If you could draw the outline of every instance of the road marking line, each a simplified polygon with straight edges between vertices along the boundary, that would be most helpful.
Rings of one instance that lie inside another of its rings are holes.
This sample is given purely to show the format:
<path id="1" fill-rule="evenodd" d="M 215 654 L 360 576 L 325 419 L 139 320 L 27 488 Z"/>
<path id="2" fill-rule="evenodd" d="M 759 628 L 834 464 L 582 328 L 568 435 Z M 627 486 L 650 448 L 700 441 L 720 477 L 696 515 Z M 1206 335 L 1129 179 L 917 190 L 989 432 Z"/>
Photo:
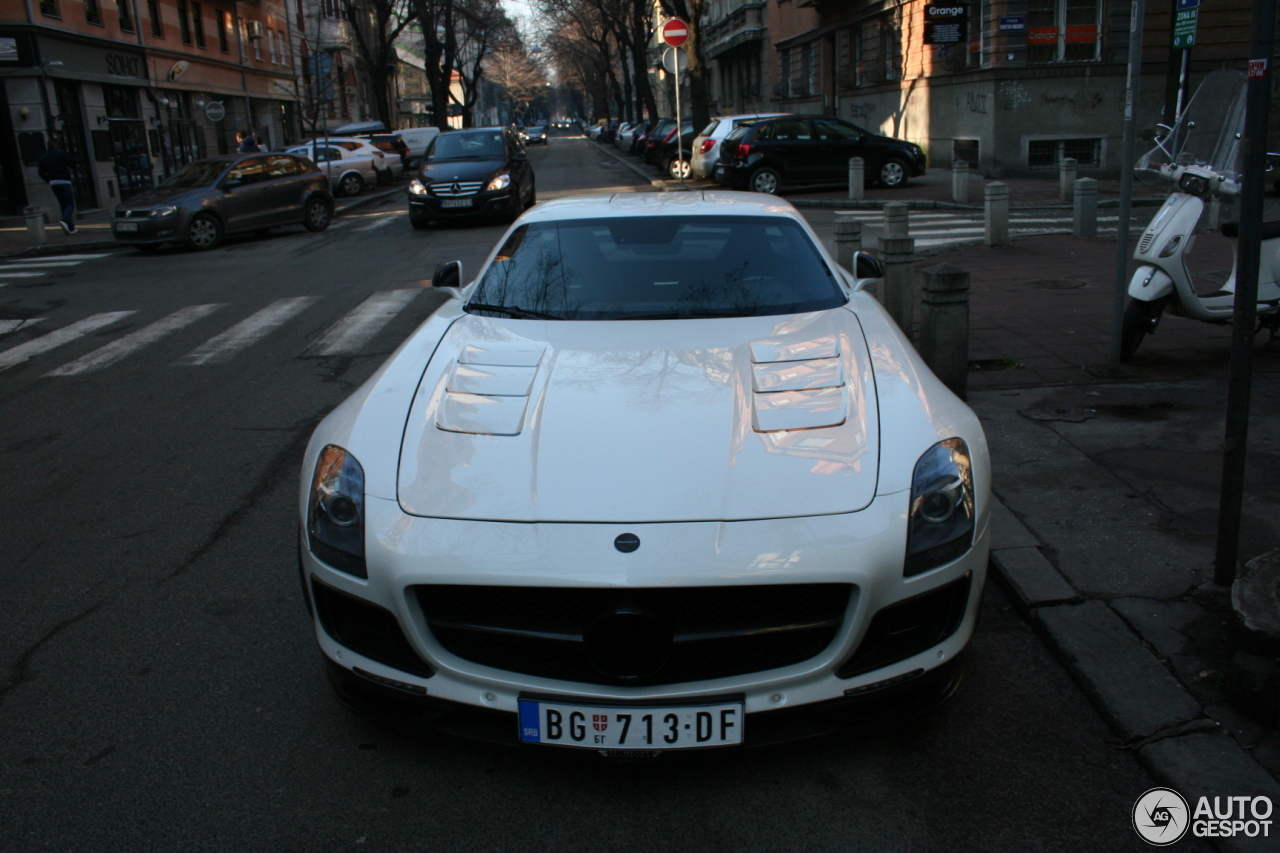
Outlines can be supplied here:
<path id="1" fill-rule="evenodd" d="M 32 318 L 34 319 L 19 320 L 15 319 L 11 320 L 4 320 L 0 321 L 0 335 L 8 334 L 19 330 L 33 324 L 42 322 L 44 318 Z"/>
<path id="2" fill-rule="evenodd" d="M 36 356 L 77 339 L 98 329 L 114 323 L 137 312 L 131 310 L 97 314 L 76 322 L 38 338 L 0 353 L 0 370 L 4 370 L 22 363 Z"/>
<path id="3" fill-rule="evenodd" d="M 84 261 L 34 261 L 30 262 L 6 262 L 0 269 L 33 268 L 60 267 L 73 266 L 80 265 Z"/>
<path id="4" fill-rule="evenodd" d="M 282 298 L 201 345 L 178 361 L 179 365 L 199 365 L 224 362 L 229 360 L 241 350 L 255 343 L 272 331 L 317 301 L 317 297 L 307 297 Z"/>
<path id="5" fill-rule="evenodd" d="M 136 351 L 213 313 L 226 305 L 224 303 L 188 306 L 158 321 L 108 344 L 95 351 L 50 372 L 45 376 L 69 376 L 109 367 Z"/>
<path id="6" fill-rule="evenodd" d="M 393 215 L 385 215 L 384 217 L 364 226 L 354 229 L 359 232 L 371 231 L 375 229 L 383 227 L 396 221 Z"/>
<path id="7" fill-rule="evenodd" d="M 63 254 L 51 256 L 50 260 L 55 260 L 59 261 L 68 260 L 89 260 L 110 257 L 113 253 L 101 253 L 97 254 Z"/>
<path id="8" fill-rule="evenodd" d="M 12 272 L 5 271 L 1 273 L 8 278 L 20 278 L 41 277 L 47 273 L 41 272 L 19 271 Z"/>
<path id="9" fill-rule="evenodd" d="M 308 352 L 323 356 L 355 353 L 416 297 L 420 290 L 414 289 L 400 289 L 374 293 L 334 325 L 318 341 L 308 348 Z"/>

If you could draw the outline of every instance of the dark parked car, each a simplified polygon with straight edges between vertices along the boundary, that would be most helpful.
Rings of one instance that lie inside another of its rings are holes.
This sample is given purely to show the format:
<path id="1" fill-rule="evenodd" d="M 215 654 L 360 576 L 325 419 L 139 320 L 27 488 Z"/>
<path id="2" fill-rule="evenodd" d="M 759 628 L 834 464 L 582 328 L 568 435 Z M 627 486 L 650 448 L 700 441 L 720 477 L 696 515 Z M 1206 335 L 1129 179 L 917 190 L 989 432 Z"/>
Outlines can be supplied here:
<path id="1" fill-rule="evenodd" d="M 748 122 L 733 130 L 722 144 L 714 175 L 717 182 L 731 187 L 776 194 L 784 185 L 847 182 L 848 159 L 856 156 L 865 159 L 865 175 L 885 187 L 895 188 L 905 185 L 909 177 L 924 175 L 927 159 L 921 148 L 913 143 L 874 134 L 837 118 L 791 116 Z"/>
<path id="2" fill-rule="evenodd" d="M 675 128 L 676 122 L 674 118 L 661 118 L 654 127 L 650 129 L 643 147 L 638 153 L 642 160 L 650 165 L 658 165 L 659 148 Z"/>
<path id="3" fill-rule="evenodd" d="M 685 123 L 678 141 L 673 127 L 657 150 L 657 167 L 669 177 L 673 179 L 687 179 L 691 176 L 690 167 L 693 141 L 697 135 L 695 127 L 691 121 Z"/>
<path id="4" fill-rule="evenodd" d="M 228 233 L 265 230 L 275 226 L 302 224 L 311 232 L 325 231 L 332 217 L 333 203 L 328 177 L 308 159 L 280 153 L 220 156 L 192 163 L 154 189 L 134 196 L 116 207 L 112 221 L 114 238 L 121 243 L 149 246 L 178 241 L 200 250 L 215 248 Z"/>
<path id="5" fill-rule="evenodd" d="M 410 220 L 414 228 L 425 229 L 433 221 L 463 217 L 494 215 L 513 221 L 522 211 L 536 202 L 535 176 L 516 128 L 490 127 L 446 132 L 439 135 L 427 151 L 417 177 L 410 183 L 408 199 Z"/>

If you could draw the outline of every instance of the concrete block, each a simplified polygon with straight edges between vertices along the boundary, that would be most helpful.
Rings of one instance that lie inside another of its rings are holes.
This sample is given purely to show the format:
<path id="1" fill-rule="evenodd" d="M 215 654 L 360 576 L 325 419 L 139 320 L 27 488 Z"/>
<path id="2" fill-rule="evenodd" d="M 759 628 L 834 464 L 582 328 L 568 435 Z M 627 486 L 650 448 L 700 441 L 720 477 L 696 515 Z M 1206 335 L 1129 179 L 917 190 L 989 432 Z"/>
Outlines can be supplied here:
<path id="1" fill-rule="evenodd" d="M 1136 741 L 1200 716 L 1201 707 L 1168 670 L 1106 604 L 1095 600 L 1076 605 L 1068 604 L 1042 607 L 1032 611 L 1032 617 L 1044 630 L 1052 647 L 1124 741 Z"/>
<path id="2" fill-rule="evenodd" d="M 1196 733 L 1167 738 L 1146 745 L 1138 751 L 1138 757 L 1157 780 L 1181 794 L 1187 801 L 1193 814 L 1200 796 L 1209 797 L 1212 809 L 1213 797 L 1246 796 L 1268 796 L 1274 805 L 1280 803 L 1280 784 L 1229 736 L 1222 734 Z M 1276 818 L 1273 814 L 1270 838 L 1212 838 L 1218 850 L 1246 853 L 1276 850 L 1278 845 Z M 1180 844 L 1185 844 L 1193 838 L 1190 831 Z"/>
<path id="3" fill-rule="evenodd" d="M 1076 600 L 1078 596 L 1076 590 L 1067 583 L 1044 555 L 1035 547 L 1025 547 L 991 551 L 991 559 L 997 571 L 1014 593 L 1024 608 Z"/>
<path id="4" fill-rule="evenodd" d="M 1008 508 L 1000 499 L 993 496 L 990 507 L 991 545 L 992 550 L 1008 548 L 1037 547 L 1043 544 Z"/>

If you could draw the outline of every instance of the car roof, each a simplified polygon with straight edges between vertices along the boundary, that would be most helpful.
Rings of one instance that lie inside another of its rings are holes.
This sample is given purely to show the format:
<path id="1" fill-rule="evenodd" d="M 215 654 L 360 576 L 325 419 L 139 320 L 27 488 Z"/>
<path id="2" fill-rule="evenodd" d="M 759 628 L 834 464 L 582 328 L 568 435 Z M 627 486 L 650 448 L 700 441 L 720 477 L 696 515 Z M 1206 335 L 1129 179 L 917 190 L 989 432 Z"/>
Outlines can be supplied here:
<path id="1" fill-rule="evenodd" d="M 704 190 L 691 192 L 591 194 L 567 197 L 541 202 L 522 216 L 522 222 L 643 216 L 719 216 L 728 215 L 759 216 L 764 215 L 781 216 L 804 222 L 803 217 L 789 201 L 772 195 L 724 190 Z"/>

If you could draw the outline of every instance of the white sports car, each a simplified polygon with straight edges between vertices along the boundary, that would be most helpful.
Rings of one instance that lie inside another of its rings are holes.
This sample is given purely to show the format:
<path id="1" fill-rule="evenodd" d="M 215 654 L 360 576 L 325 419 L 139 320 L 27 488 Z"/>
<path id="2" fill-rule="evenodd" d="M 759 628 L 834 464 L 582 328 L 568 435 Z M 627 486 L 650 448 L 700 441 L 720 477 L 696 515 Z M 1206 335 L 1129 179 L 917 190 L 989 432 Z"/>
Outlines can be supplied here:
<path id="1" fill-rule="evenodd" d="M 442 265 L 434 281 L 454 293 L 356 393 L 320 423 L 307 448 L 300 499 L 302 579 L 332 684 L 346 705 L 401 722 L 512 742 L 590 748 L 614 756 L 775 741 L 929 710 L 955 691 L 978 608 L 987 565 L 990 470 L 984 434 L 973 412 L 933 376 L 873 296 L 832 261 L 797 210 L 779 198 L 718 191 L 578 197 L 543 203 L 521 216 L 473 281 L 464 286 L 459 263 Z M 875 258 L 859 256 L 860 275 L 883 275 Z"/>

